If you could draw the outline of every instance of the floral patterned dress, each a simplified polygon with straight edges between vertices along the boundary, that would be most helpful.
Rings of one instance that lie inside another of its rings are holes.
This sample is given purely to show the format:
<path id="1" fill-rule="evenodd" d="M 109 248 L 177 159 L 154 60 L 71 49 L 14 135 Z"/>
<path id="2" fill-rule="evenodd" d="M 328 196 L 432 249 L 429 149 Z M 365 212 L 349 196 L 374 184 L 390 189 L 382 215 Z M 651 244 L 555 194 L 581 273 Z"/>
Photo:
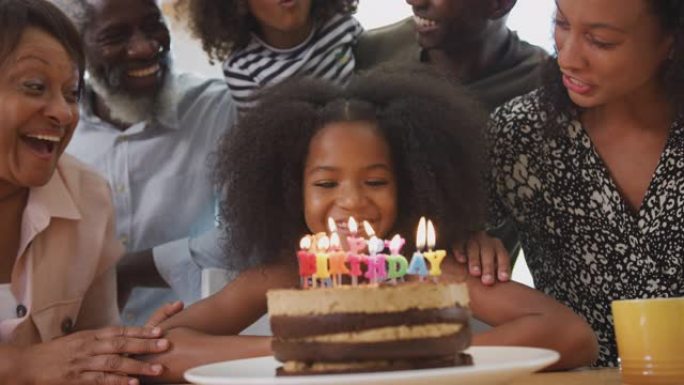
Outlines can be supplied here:
<path id="1" fill-rule="evenodd" d="M 580 121 L 567 119 L 562 122 L 562 134 L 553 137 L 543 133 L 542 128 L 546 114 L 540 110 L 538 91 L 511 100 L 495 111 L 487 137 L 490 145 L 491 177 L 491 221 L 496 223 L 509 216 L 515 219 L 526 258 L 537 288 L 566 304 L 587 320 L 596 332 L 600 347 L 598 366 L 617 366 L 617 353 L 610 306 L 612 300 L 624 298 L 669 297 L 684 296 L 684 119 L 680 118 L 672 124 L 667 142 L 640 209 L 636 212 L 625 202 Z"/>

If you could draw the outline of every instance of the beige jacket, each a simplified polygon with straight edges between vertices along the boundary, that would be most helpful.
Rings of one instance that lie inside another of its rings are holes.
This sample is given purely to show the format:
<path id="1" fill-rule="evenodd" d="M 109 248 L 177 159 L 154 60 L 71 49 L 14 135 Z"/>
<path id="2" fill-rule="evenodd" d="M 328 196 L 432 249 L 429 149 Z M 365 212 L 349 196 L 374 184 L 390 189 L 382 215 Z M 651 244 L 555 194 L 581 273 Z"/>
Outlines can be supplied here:
<path id="1" fill-rule="evenodd" d="M 70 156 L 63 155 L 52 178 L 45 186 L 31 189 L 26 207 L 23 214 L 19 255 L 12 272 L 11 289 L 17 301 L 18 319 L 0 321 L 0 341 L 21 346 L 51 340 L 77 330 L 95 328 L 118 323 L 119 319 L 116 298 L 116 286 L 115 273 L 116 263 L 123 253 L 123 248 L 115 238 L 114 229 L 114 215 L 108 185 L 101 177 Z"/>

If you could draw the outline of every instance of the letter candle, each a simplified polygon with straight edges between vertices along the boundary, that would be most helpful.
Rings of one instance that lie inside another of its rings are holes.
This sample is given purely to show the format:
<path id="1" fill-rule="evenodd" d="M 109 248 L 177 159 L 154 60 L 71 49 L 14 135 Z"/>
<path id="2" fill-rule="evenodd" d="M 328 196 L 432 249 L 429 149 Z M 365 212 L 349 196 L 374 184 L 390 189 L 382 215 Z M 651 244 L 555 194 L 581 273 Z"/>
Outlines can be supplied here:
<path id="1" fill-rule="evenodd" d="M 364 276 L 368 279 L 370 283 L 377 283 L 383 281 L 387 276 L 385 261 L 387 257 L 383 254 L 377 254 L 382 252 L 384 248 L 384 241 L 375 236 L 375 233 L 370 224 L 366 221 L 363 222 L 366 233 L 370 238 L 368 245 L 369 256 L 367 260 L 367 264 L 368 268 Z"/>
<path id="2" fill-rule="evenodd" d="M 330 250 L 329 254 L 330 270 L 330 274 L 333 275 L 333 284 L 334 286 L 342 284 L 342 274 L 349 274 L 349 271 L 345 264 L 346 260 L 346 254 L 341 248 L 341 242 L 339 236 L 337 232 L 333 232 L 330 238 Z"/>
<path id="3" fill-rule="evenodd" d="M 426 240 L 426 221 L 424 217 L 421 217 L 419 223 L 417 230 L 416 241 L 416 247 L 417 249 L 412 256 L 410 263 L 407 270 L 407 274 L 417 275 L 419 276 L 419 280 L 422 281 L 424 277 L 428 275 L 428 271 L 422 251 L 425 246 Z"/>
<path id="4" fill-rule="evenodd" d="M 388 258 L 388 264 L 387 268 L 388 278 L 390 278 L 392 283 L 396 285 L 398 277 L 403 280 L 403 276 L 406 274 L 408 266 L 408 261 L 404 256 L 400 254 L 401 249 L 405 243 L 405 240 L 397 233 L 390 241 L 386 241 L 386 244 L 390 251 L 390 255 Z"/>
<path id="5" fill-rule="evenodd" d="M 432 278 L 436 282 L 438 278 L 441 274 L 441 264 L 446 254 L 446 250 L 431 250 L 435 247 L 436 241 L 436 233 L 433 225 L 430 219 L 427 223 L 427 244 L 428 250 L 424 254 L 425 258 L 430 261 L 430 269 L 429 273 Z"/>
<path id="6" fill-rule="evenodd" d="M 300 241 L 300 251 L 297 252 L 297 256 L 299 264 L 300 286 L 307 289 L 309 278 L 313 280 L 313 276 L 316 271 L 316 255 L 310 251 L 312 244 L 312 237 L 309 235 L 305 235 Z"/>
<path id="7" fill-rule="evenodd" d="M 361 262 L 364 256 L 360 253 L 366 246 L 366 240 L 357 236 L 358 224 L 351 216 L 348 221 L 348 228 L 351 234 L 351 235 L 347 237 L 348 251 L 348 257 L 347 259 L 350 265 L 350 273 L 352 282 L 352 286 L 357 286 L 358 282 L 358 276 L 362 275 L 361 266 Z"/>
<path id="8" fill-rule="evenodd" d="M 328 266 L 328 259 L 329 259 L 327 251 L 329 247 L 329 239 L 327 235 L 323 235 L 318 238 L 317 242 L 316 265 L 316 271 L 314 277 L 321 280 L 327 280 L 329 283 L 330 277 L 330 272 Z M 321 281 L 321 285 L 323 285 L 323 281 Z"/>

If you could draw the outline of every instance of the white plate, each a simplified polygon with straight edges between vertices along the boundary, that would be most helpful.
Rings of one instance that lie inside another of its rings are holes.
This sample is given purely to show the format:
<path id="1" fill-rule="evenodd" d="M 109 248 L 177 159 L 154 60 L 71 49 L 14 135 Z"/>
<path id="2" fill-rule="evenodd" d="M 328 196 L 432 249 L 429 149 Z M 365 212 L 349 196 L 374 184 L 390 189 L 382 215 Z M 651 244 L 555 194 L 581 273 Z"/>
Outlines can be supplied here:
<path id="1" fill-rule="evenodd" d="M 487 385 L 500 385 L 505 384 L 523 375 L 537 371 L 557 361 L 560 357 L 557 352 L 545 349 L 521 347 L 472 347 L 466 351 L 474 357 L 474 366 L 353 374 L 275 377 L 275 369 L 281 364 L 272 357 L 263 357 L 222 362 L 193 368 L 185 372 L 185 377 L 189 382 L 201 385 L 348 385 L 354 384 L 373 385 L 413 385 L 417 384 L 444 385 L 450 384 Z"/>

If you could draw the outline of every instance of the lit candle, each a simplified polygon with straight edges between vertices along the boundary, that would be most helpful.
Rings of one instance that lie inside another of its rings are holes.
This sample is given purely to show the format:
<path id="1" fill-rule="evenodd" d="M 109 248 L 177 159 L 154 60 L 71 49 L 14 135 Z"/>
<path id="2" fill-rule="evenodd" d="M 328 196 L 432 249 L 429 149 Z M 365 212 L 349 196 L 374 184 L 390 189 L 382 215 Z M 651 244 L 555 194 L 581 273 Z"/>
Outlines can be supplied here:
<path id="1" fill-rule="evenodd" d="M 357 236 L 358 226 L 353 217 L 350 217 L 348 221 L 348 228 L 351 234 L 351 235 L 347 237 L 348 251 L 348 260 L 350 268 L 349 274 L 351 275 L 352 285 L 356 286 L 358 282 L 358 276 L 362 275 L 361 267 L 361 263 L 365 256 L 361 252 L 366 246 L 366 240 Z"/>
<path id="2" fill-rule="evenodd" d="M 386 264 L 385 266 L 386 258 L 385 254 L 379 254 L 384 248 L 384 242 L 374 235 L 375 233 L 370 224 L 366 221 L 363 222 L 366 233 L 370 238 L 368 242 L 369 257 L 366 259 L 368 268 L 364 276 L 368 279 L 370 283 L 377 283 L 383 280 L 387 277 Z"/>
<path id="3" fill-rule="evenodd" d="M 337 232 L 333 232 L 330 238 L 330 250 L 329 256 L 330 268 L 330 272 L 334 277 L 334 284 L 338 285 L 342 283 L 342 274 L 349 274 L 349 271 L 345 264 L 347 258 L 346 253 L 341 250 L 341 242 L 339 236 Z"/>
<path id="4" fill-rule="evenodd" d="M 426 221 L 424 217 L 421 217 L 419 223 L 417 231 L 416 240 L 416 246 L 417 250 L 414 253 L 412 257 L 409 265 L 407 269 L 407 274 L 418 275 L 420 280 L 422 281 L 424 277 L 428 275 L 428 271 L 422 251 L 425 246 L 426 240 Z"/>
<path id="5" fill-rule="evenodd" d="M 369 222 L 364 220 L 363 223 L 364 229 L 366 233 L 366 234 L 369 238 L 369 239 L 375 236 L 375 234 L 374 230 L 370 224 Z"/>
<path id="6" fill-rule="evenodd" d="M 393 285 L 397 283 L 397 278 L 402 278 L 406 274 L 408 266 L 408 261 L 404 256 L 399 253 L 406 241 L 400 235 L 396 234 L 390 241 L 386 243 L 390 251 L 390 255 L 388 258 L 388 264 L 387 268 L 388 272 L 388 276 L 392 281 Z"/>
<path id="7" fill-rule="evenodd" d="M 429 273 L 435 281 L 441 274 L 441 264 L 446 254 L 446 250 L 439 250 L 431 251 L 435 247 L 436 241 L 436 233 L 433 225 L 430 219 L 427 223 L 427 241 L 428 251 L 424 253 L 425 258 L 429 260 L 430 264 L 430 269 Z"/>
<path id="8" fill-rule="evenodd" d="M 353 254 L 357 254 L 361 253 L 366 246 L 366 242 L 364 238 L 357 236 L 358 226 L 356 220 L 351 216 L 348 221 L 348 228 L 351 234 L 351 235 L 347 237 L 348 249 Z"/>
<path id="9" fill-rule="evenodd" d="M 307 289 L 309 277 L 312 277 L 316 270 L 316 258 L 314 253 L 310 252 L 310 249 L 312 245 L 312 240 L 310 235 L 305 235 L 300 241 L 300 251 L 297 252 L 297 256 L 299 264 L 300 286 Z"/>
<path id="10" fill-rule="evenodd" d="M 329 247 L 329 239 L 326 234 L 318 238 L 317 242 L 316 265 L 316 271 L 314 275 L 315 278 L 323 280 L 329 280 L 330 276 L 330 273 L 328 265 L 328 255 L 327 251 Z"/>

